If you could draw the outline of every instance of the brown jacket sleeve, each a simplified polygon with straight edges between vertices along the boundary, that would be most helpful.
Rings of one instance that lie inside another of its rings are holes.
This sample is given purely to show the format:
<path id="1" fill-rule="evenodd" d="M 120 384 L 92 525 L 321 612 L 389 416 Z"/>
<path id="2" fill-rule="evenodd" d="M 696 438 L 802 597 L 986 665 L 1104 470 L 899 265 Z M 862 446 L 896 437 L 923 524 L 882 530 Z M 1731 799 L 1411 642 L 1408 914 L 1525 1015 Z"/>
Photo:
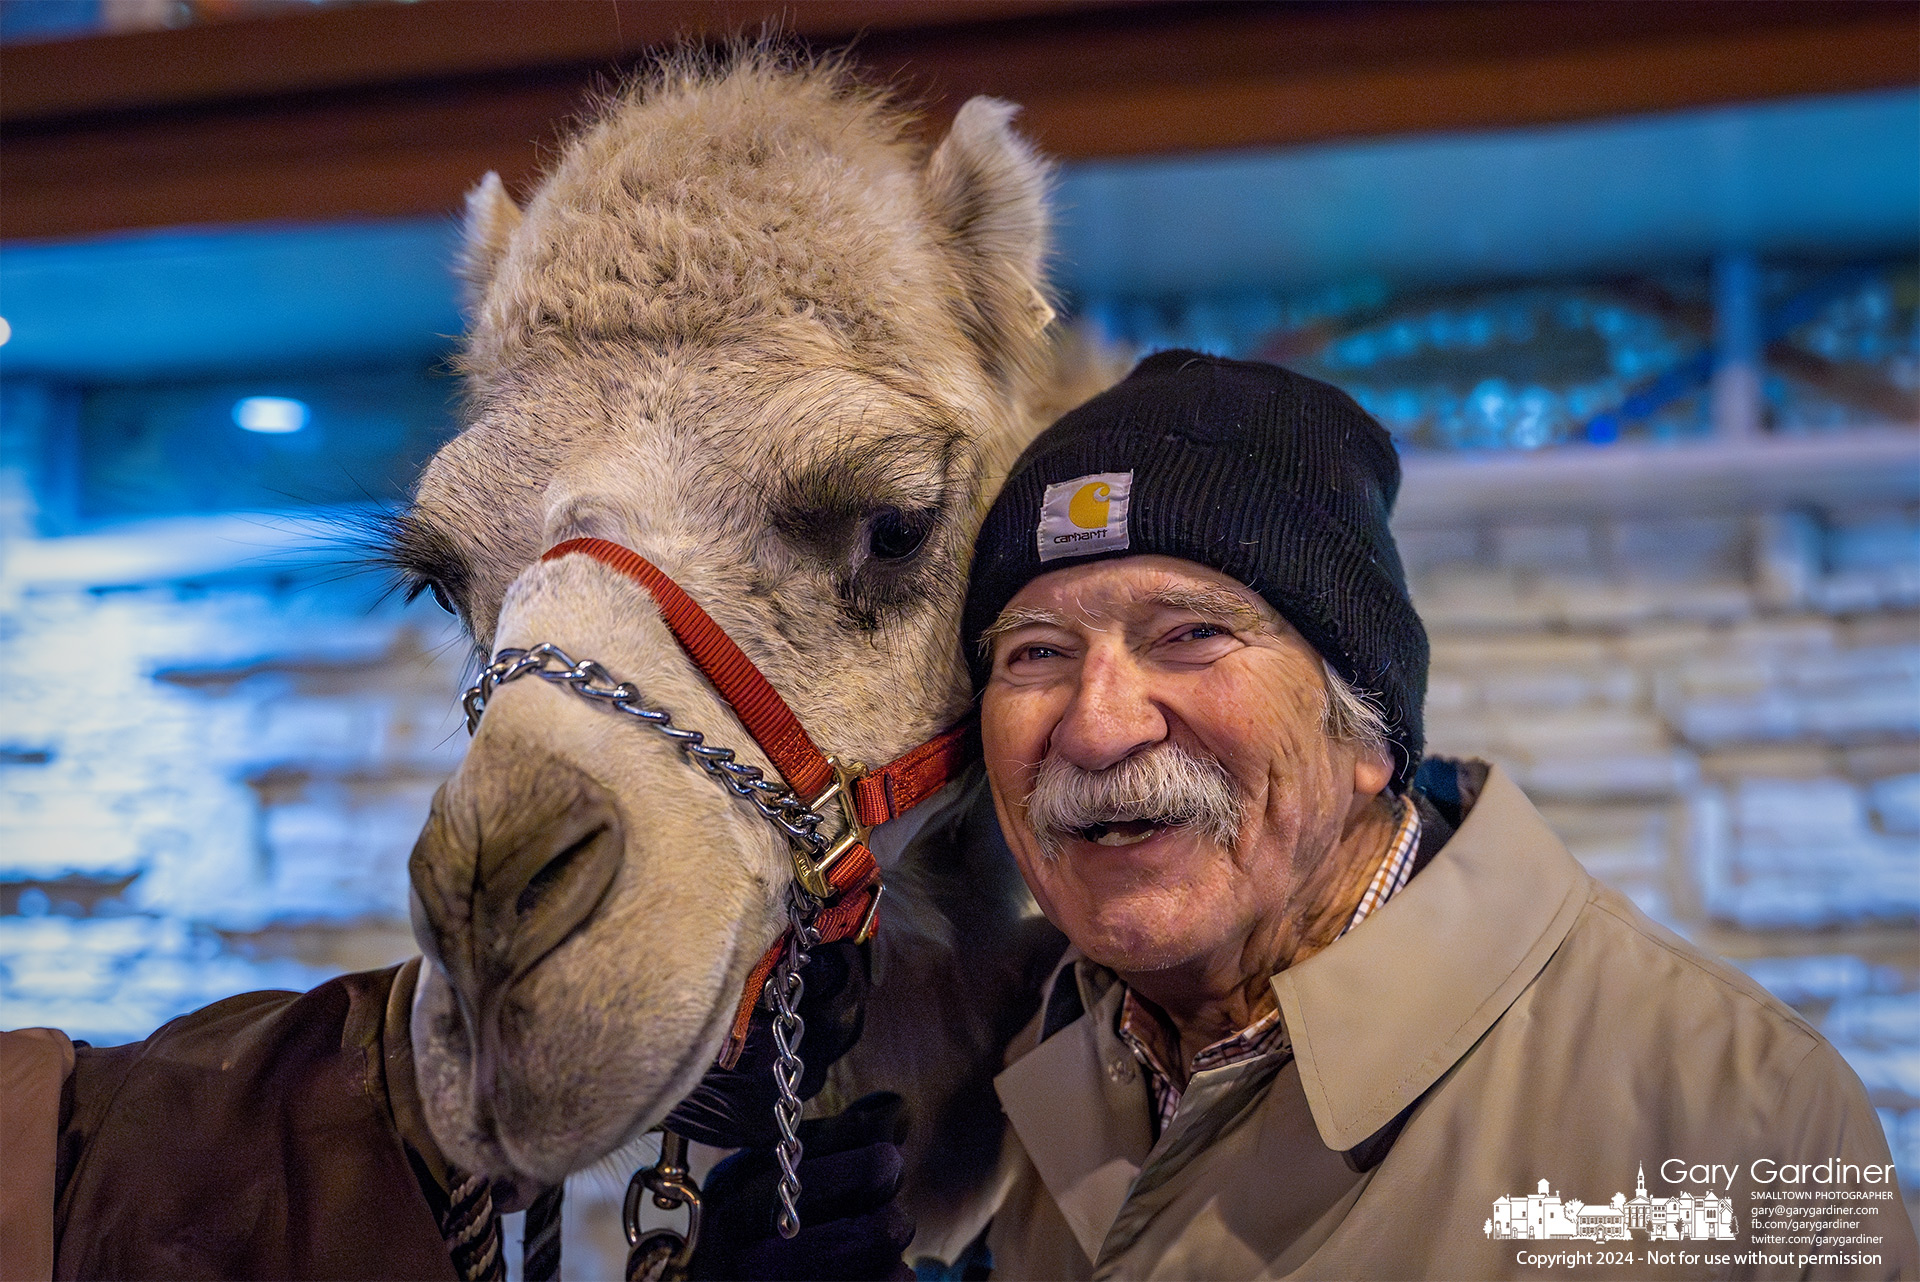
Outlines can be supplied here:
<path id="1" fill-rule="evenodd" d="M 411 967 L 342 976 L 304 994 L 269 992 L 237 996 L 171 1022 L 143 1042 L 108 1048 L 80 1047 L 63 1105 L 54 1221 L 56 1278 L 369 1278 L 450 1279 L 455 1276 L 412 1153 L 400 1137 L 387 1099 L 382 1047 L 386 1009 L 397 978 L 411 984 Z"/>
<path id="2" fill-rule="evenodd" d="M 66 1079 L 72 1070 L 75 1054 L 71 1040 L 55 1029 L 35 1028 L 0 1033 L 0 1154 L 5 1154 L 6 1176 L 0 1183 L 0 1278 L 8 1282 L 43 1282 L 52 1275 L 53 1251 L 54 1156 L 57 1142 L 59 1107 Z"/>

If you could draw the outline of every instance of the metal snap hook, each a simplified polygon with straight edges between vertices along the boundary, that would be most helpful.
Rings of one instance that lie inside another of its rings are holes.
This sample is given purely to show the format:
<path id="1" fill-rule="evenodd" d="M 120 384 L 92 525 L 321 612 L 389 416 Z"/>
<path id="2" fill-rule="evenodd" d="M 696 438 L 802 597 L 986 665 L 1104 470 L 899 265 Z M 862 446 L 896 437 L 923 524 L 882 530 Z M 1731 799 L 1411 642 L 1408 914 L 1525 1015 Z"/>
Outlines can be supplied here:
<path id="1" fill-rule="evenodd" d="M 688 1139 L 669 1130 L 662 1130 L 661 1155 L 656 1165 L 637 1169 L 627 1189 L 623 1206 L 623 1227 L 630 1249 L 625 1271 L 627 1282 L 679 1282 L 685 1278 L 699 1240 L 702 1210 L 700 1189 L 690 1174 L 687 1158 Z M 671 1211 L 684 1206 L 689 1211 L 685 1235 L 667 1229 L 658 1229 L 642 1234 L 640 1218 L 642 1192 L 652 1192 L 655 1207 Z"/>

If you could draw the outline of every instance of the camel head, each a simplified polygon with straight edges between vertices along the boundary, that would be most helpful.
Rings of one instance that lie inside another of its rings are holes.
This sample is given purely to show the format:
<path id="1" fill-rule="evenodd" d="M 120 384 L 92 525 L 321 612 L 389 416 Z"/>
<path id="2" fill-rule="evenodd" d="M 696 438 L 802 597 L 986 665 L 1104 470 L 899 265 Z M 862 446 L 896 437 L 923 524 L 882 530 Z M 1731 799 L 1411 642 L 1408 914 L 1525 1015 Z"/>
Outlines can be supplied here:
<path id="1" fill-rule="evenodd" d="M 973 99 L 935 147 L 914 142 L 907 117 L 842 69 L 753 48 L 722 59 L 672 59 L 576 134 L 522 210 L 491 174 L 469 197 L 463 272 L 470 289 L 464 430 L 432 459 L 395 530 L 391 556 L 460 615 L 481 653 L 550 642 L 639 686 L 646 702 L 775 775 L 735 716 L 683 655 L 644 589 L 591 557 L 539 558 L 562 540 L 592 535 L 631 547 L 673 577 L 751 657 L 826 751 L 873 765 L 889 760 L 963 716 L 970 691 L 956 636 L 968 548 L 998 479 L 1033 429 L 1052 313 L 1044 298 L 1047 168 L 1010 129 L 1011 106 Z M 417 932 L 428 956 L 413 1015 L 418 1079 L 430 1126 L 450 1158 L 468 1169 L 533 1184 L 552 1183 L 655 1126 L 715 1060 L 749 969 L 781 933 L 792 863 L 774 828 L 640 724 L 531 678 L 497 690 L 461 765 L 438 794 L 412 860 Z"/>

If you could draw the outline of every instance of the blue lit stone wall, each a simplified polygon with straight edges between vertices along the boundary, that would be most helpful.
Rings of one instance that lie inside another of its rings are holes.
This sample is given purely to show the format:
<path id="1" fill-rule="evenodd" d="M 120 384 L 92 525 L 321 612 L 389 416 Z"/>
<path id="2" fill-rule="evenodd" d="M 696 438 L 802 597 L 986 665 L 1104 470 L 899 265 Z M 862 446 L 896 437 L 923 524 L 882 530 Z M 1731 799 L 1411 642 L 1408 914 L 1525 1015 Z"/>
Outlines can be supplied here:
<path id="1" fill-rule="evenodd" d="M 466 653 L 434 608 L 373 603 L 365 584 L 315 584 L 313 571 L 279 582 L 243 572 L 209 580 L 113 586 L 11 584 L 2 633 L 10 653 L 41 656 L 0 676 L 0 1004 L 7 1026 L 50 1024 L 103 1044 L 142 1037 L 167 1018 L 233 992 L 262 987 L 305 988 L 343 970 L 383 965 L 411 954 L 404 864 L 434 789 L 458 757 L 465 737 L 452 702 Z"/>

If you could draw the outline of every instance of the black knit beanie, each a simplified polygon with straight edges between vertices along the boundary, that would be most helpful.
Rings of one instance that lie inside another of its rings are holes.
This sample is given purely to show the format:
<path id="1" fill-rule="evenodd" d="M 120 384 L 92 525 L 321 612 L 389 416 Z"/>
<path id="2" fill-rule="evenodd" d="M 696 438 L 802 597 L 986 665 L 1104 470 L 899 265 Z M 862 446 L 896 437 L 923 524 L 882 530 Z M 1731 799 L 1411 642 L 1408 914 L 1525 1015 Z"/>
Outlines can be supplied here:
<path id="1" fill-rule="evenodd" d="M 1388 433 L 1343 391 L 1276 366 L 1174 350 L 1150 356 L 1119 384 L 1069 413 L 1035 439 L 1018 461 L 978 535 L 963 618 L 963 638 L 977 693 L 990 673 L 979 639 L 1027 582 L 1050 570 L 1120 556 L 1159 553 L 1209 566 L 1247 585 L 1267 600 L 1357 690 L 1372 697 L 1384 713 L 1398 762 L 1394 788 L 1403 790 L 1421 759 L 1429 642 L 1411 602 L 1388 520 L 1400 481 L 1399 461 Z"/>

